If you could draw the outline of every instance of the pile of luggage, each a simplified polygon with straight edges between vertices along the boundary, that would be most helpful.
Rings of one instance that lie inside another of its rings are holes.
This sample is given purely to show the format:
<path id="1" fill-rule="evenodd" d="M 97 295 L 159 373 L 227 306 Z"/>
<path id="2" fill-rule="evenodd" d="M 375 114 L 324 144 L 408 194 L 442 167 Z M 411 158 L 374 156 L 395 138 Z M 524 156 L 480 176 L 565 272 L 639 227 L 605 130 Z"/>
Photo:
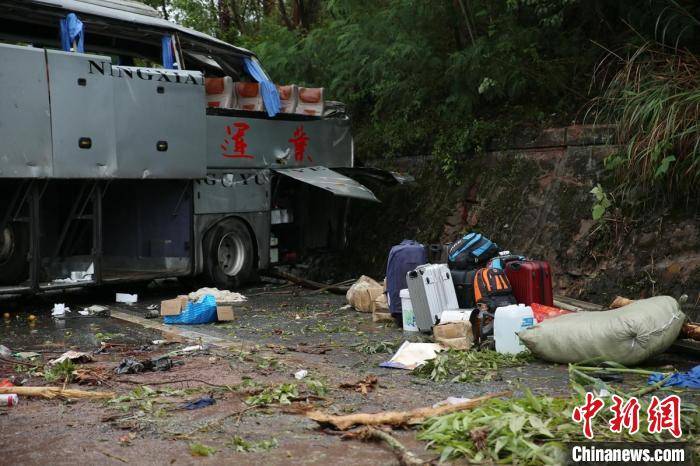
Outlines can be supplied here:
<path id="1" fill-rule="evenodd" d="M 611 310 L 594 312 L 572 312 L 554 307 L 551 269 L 548 263 L 503 251 L 493 242 L 481 234 L 471 232 L 451 244 L 426 246 L 408 239 L 390 249 L 387 265 L 386 288 L 389 310 L 396 321 L 405 331 L 432 332 L 436 342 L 454 349 L 468 349 L 475 343 L 479 344 L 493 336 L 496 351 L 514 354 L 529 349 L 535 356 L 548 361 L 568 363 L 598 358 L 627 365 L 637 364 L 666 350 L 678 336 L 686 317 L 674 297 L 662 296 L 627 302 Z"/>
<path id="2" fill-rule="evenodd" d="M 522 308 L 536 304 L 551 308 L 553 304 L 551 268 L 548 262 L 530 259 L 500 249 L 497 244 L 481 234 L 472 232 L 467 234 L 450 244 L 425 246 L 415 241 L 405 240 L 391 249 L 387 264 L 386 287 L 390 312 L 397 322 L 406 330 L 429 332 L 437 325 L 444 322 L 442 316 L 445 311 L 461 310 L 468 317 L 476 343 L 493 333 L 496 312 L 522 315 Z M 523 325 L 532 323 L 532 317 L 528 323 L 527 315 Z"/>

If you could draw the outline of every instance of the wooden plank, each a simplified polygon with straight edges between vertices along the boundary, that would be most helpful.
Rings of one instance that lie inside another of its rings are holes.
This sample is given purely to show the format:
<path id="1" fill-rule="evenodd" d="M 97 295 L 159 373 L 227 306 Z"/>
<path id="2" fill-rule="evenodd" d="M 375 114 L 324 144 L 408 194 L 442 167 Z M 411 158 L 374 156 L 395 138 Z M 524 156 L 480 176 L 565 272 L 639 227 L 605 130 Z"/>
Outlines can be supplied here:
<path id="1" fill-rule="evenodd" d="M 609 310 L 606 307 L 592 303 L 558 295 L 554 295 L 554 305 L 559 308 L 573 311 L 577 312 L 584 311 L 593 311 L 595 312 Z"/>

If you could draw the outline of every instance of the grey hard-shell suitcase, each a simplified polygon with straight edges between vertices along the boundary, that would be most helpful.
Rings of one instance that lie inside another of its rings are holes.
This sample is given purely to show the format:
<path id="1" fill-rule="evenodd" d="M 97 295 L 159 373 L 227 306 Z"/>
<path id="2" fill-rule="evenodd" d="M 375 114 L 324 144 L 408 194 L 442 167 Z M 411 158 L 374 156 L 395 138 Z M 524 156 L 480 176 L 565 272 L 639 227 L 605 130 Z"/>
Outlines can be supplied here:
<path id="1" fill-rule="evenodd" d="M 418 267 L 414 270 L 407 273 L 407 283 L 417 327 L 421 332 L 429 332 L 438 321 L 443 311 L 447 309 L 455 309 L 459 308 L 450 269 L 444 264 L 427 264 Z"/>

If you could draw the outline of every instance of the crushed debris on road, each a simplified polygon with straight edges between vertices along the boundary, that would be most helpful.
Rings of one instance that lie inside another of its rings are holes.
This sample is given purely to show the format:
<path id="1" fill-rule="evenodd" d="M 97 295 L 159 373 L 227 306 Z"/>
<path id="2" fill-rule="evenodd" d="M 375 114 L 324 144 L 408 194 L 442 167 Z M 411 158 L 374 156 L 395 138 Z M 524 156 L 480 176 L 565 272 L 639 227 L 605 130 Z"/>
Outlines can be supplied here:
<path id="1" fill-rule="evenodd" d="M 538 455 L 560 455 L 562 451 L 547 447 L 538 454 L 522 446 L 528 442 L 544 446 L 564 424 L 569 437 L 579 426 L 563 417 L 549 418 L 542 406 L 562 404 L 562 414 L 578 401 L 570 384 L 602 390 L 603 384 L 613 393 L 630 393 L 645 387 L 650 373 L 690 369 L 698 360 L 667 353 L 647 362 L 644 374 L 616 367 L 564 366 L 542 362 L 531 355 L 508 355 L 489 350 L 445 350 L 410 372 L 381 367 L 405 341 L 421 342 L 429 337 L 403 331 L 391 323 L 373 323 L 371 314 L 344 308 L 343 296 L 286 287 L 281 290 L 271 287 L 245 290 L 249 300 L 237 307 L 234 321 L 197 325 L 164 325 L 142 317 L 148 307 L 182 290 L 167 284 L 141 295 L 137 304 L 119 305 L 105 301 L 113 317 L 92 316 L 57 320 L 50 316 L 51 307 L 40 299 L 13 309 L 2 327 L 2 341 L 10 353 L 0 358 L 0 377 L 13 385 L 0 389 L 4 393 L 16 390 L 21 403 L 4 409 L 0 421 L 27 441 L 9 445 L 5 453 L 12 463 L 34 464 L 35 452 L 48 452 L 48 442 L 60 428 L 62 441 L 51 445 L 51 455 L 68 457 L 74 443 L 82 446 L 86 460 L 101 463 L 117 458 L 138 464 L 148 460 L 190 462 L 203 456 L 225 461 L 283 464 L 300 457 L 315 463 L 341 458 L 345 464 L 388 463 L 400 458 L 402 449 L 424 462 L 464 455 L 472 459 L 534 458 Z M 402 447 L 393 446 L 383 434 L 373 443 L 347 441 L 365 438 L 332 435 L 322 429 L 329 425 L 345 429 L 359 424 L 380 427 L 394 424 L 415 426 L 386 433 Z M 520 426 L 522 430 L 492 437 L 483 419 L 496 412 Z M 685 393 L 682 425 L 694 433 L 690 415 L 692 393 Z M 97 301 L 98 295 L 66 295 L 68 305 L 80 308 L 85 300 Z M 463 433 L 448 430 L 453 418 L 470 427 Z M 446 399 L 458 399 L 472 408 L 467 411 Z M 38 316 L 35 321 L 27 320 L 26 307 Z M 17 356 L 36 353 L 26 360 Z M 62 362 L 49 364 L 64 355 Z"/>

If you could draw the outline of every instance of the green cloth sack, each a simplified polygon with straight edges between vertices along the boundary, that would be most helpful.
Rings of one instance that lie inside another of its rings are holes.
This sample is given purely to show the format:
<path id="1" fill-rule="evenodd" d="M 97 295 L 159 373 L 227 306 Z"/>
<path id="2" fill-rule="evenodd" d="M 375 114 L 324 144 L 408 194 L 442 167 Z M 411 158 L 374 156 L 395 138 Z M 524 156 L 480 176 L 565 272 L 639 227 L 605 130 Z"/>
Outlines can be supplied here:
<path id="1" fill-rule="evenodd" d="M 668 349 L 677 338 L 686 317 L 680 309 L 677 300 L 668 296 L 659 296 L 652 298 L 636 301 L 626 306 L 613 310 L 598 312 L 583 312 L 568 314 L 547 320 L 519 332 L 518 335 L 525 346 L 536 356 L 544 360 L 561 363 L 577 363 L 593 358 L 599 358 L 631 366 L 641 362 Z"/>

